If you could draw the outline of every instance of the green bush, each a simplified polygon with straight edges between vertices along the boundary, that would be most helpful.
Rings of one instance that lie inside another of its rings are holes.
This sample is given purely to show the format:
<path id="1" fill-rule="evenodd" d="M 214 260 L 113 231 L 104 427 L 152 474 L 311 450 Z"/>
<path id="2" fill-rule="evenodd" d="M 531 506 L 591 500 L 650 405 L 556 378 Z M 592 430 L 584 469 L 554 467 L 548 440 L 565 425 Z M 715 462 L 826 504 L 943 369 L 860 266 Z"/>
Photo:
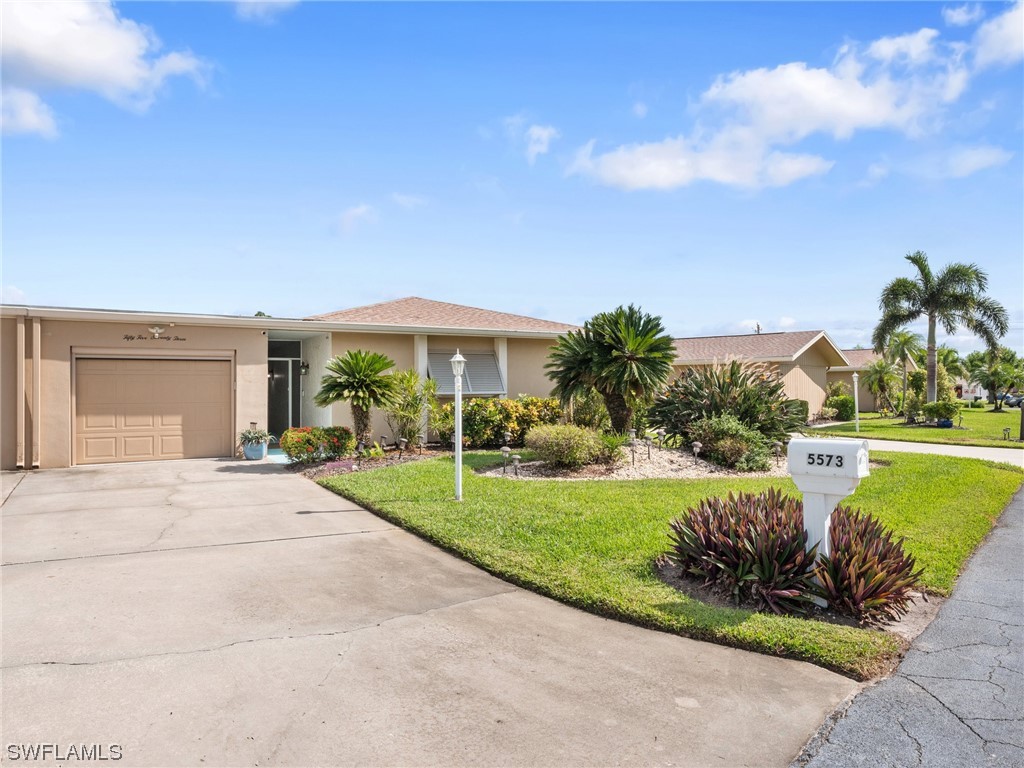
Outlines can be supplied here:
<path id="1" fill-rule="evenodd" d="M 351 429 L 343 426 L 322 427 L 321 430 L 324 459 L 332 460 L 349 456 L 353 453 L 356 446 L 356 439 Z"/>
<path id="2" fill-rule="evenodd" d="M 849 421 L 855 419 L 855 401 L 853 396 L 849 395 L 838 395 L 826 399 L 824 405 L 836 409 L 836 418 L 842 421 Z"/>
<path id="3" fill-rule="evenodd" d="M 383 406 L 386 421 L 396 442 L 401 438 L 405 438 L 411 446 L 417 444 L 419 435 L 426 432 L 427 425 L 425 415 L 436 408 L 437 381 L 433 379 L 422 379 L 416 371 L 410 369 L 397 372 L 391 375 L 394 387 L 393 398 L 389 403 Z"/>
<path id="4" fill-rule="evenodd" d="M 689 431 L 690 443 L 698 442 L 702 444 L 701 455 L 721 465 L 743 471 L 757 471 L 769 469 L 769 454 L 767 442 L 760 432 L 747 427 L 733 415 L 721 415 L 699 420 L 691 425 Z"/>
<path id="5" fill-rule="evenodd" d="M 671 550 L 666 554 L 683 572 L 726 587 L 737 601 L 751 598 L 760 608 L 780 612 L 806 613 L 814 596 L 823 598 L 831 608 L 863 622 L 897 618 L 905 612 L 923 571 L 914 571 L 915 561 L 903 551 L 903 539 L 896 540 L 873 516 L 839 506 L 832 514 L 830 530 L 831 557 L 823 557 L 815 564 L 818 542 L 807 552 L 807 537 L 804 526 L 802 501 L 773 488 L 766 492 L 705 499 L 670 524 Z"/>
<path id="6" fill-rule="evenodd" d="M 810 417 L 809 402 L 805 400 L 796 399 L 791 401 L 795 417 L 799 423 L 797 426 L 803 425 L 808 422 Z"/>
<path id="7" fill-rule="evenodd" d="M 527 432 L 535 426 L 558 423 L 562 416 L 561 408 L 556 398 L 541 398 L 522 395 L 518 399 L 473 398 L 463 401 L 463 437 L 465 445 L 472 448 L 495 447 L 504 445 L 504 432 L 511 432 L 511 446 L 521 446 Z M 454 433 L 454 403 L 449 402 L 435 408 L 431 416 L 431 426 L 438 434 L 443 444 L 450 444 Z"/>
<path id="8" fill-rule="evenodd" d="M 595 390 L 591 389 L 587 394 L 573 396 L 567 409 L 568 422 L 577 426 L 601 432 L 610 430 L 610 419 L 603 397 Z"/>
<path id="9" fill-rule="evenodd" d="M 790 400 L 785 397 L 783 382 L 772 370 L 761 364 L 733 361 L 727 364 L 689 368 L 661 395 L 657 397 L 649 413 L 651 427 L 665 429 L 669 435 L 691 441 L 690 429 L 693 424 L 703 419 L 725 415 L 736 417 L 744 426 L 757 431 L 770 441 L 787 441 L 789 434 L 807 421 L 801 401 Z"/>
<path id="10" fill-rule="evenodd" d="M 729 494 L 727 498 L 706 498 L 670 524 L 671 549 L 667 557 L 686 573 L 703 578 L 706 584 L 717 583 L 727 588 L 735 600 L 752 599 L 762 608 L 778 613 L 806 613 L 812 605 L 813 588 L 812 575 L 817 546 L 806 552 L 807 535 L 804 529 L 802 502 L 773 488 L 762 494 Z"/>
<path id="11" fill-rule="evenodd" d="M 945 401 L 941 400 L 932 403 L 928 403 L 922 406 L 922 413 L 929 419 L 953 419 L 959 414 L 960 408 L 959 404 L 955 401 Z"/>
<path id="12" fill-rule="evenodd" d="M 628 437 L 624 435 L 620 435 L 612 433 L 597 433 L 601 442 L 601 449 L 596 459 L 596 463 L 610 464 L 614 464 L 621 460 L 624 456 L 624 449 L 628 442 Z"/>
<path id="13" fill-rule="evenodd" d="M 545 425 L 535 427 L 528 432 L 525 439 L 525 446 L 535 452 L 542 461 L 555 466 L 575 468 L 596 462 L 604 451 L 604 445 L 600 437 L 596 432 L 572 425 Z"/>
<path id="14" fill-rule="evenodd" d="M 881 619 L 897 619 L 905 613 L 912 598 L 908 595 L 917 585 L 923 570 L 914 571 L 915 560 L 903 551 L 903 538 L 893 541 L 891 532 L 869 514 L 853 511 L 848 507 L 838 507 L 832 514 L 830 529 L 831 556 L 821 558 L 815 572 L 820 584 L 816 591 L 835 610 L 865 622 Z"/>

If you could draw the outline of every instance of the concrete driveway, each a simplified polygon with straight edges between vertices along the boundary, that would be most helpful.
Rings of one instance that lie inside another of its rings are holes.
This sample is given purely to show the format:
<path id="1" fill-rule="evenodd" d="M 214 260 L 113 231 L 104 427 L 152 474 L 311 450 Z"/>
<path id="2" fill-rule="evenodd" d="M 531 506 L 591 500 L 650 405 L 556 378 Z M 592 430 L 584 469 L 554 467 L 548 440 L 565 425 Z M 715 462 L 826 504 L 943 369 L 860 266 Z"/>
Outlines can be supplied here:
<path id="1" fill-rule="evenodd" d="M 858 689 L 856 683 L 811 665 L 755 655 L 601 619 L 529 593 L 483 573 L 300 477 L 270 464 L 201 460 L 4 474 L 2 598 L 3 756 L 29 745 L 118 745 L 123 765 L 787 765 L 833 707 Z"/>

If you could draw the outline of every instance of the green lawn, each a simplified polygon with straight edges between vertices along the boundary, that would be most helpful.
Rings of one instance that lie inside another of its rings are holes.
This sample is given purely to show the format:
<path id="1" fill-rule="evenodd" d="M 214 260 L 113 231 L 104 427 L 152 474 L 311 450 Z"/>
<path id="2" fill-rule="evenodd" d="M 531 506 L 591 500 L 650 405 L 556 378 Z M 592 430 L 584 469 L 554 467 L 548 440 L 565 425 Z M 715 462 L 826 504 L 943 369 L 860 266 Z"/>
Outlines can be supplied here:
<path id="1" fill-rule="evenodd" d="M 1020 432 L 1021 412 L 1014 408 L 997 412 L 990 409 L 965 409 L 961 411 L 963 429 L 943 429 L 932 427 L 906 426 L 902 419 L 882 419 L 875 413 L 861 413 L 860 434 L 863 438 L 1006 448 L 1024 448 L 1024 443 L 1003 440 L 1003 428 L 1010 428 L 1010 438 L 1017 438 Z M 847 437 L 856 435 L 853 421 L 819 429 L 813 431 Z M 958 424 L 958 419 L 954 419 L 954 425 Z"/>
<path id="2" fill-rule="evenodd" d="M 464 473 L 464 502 L 453 502 L 453 460 L 440 458 L 327 478 L 322 484 L 503 578 L 585 610 L 684 635 L 774 655 L 803 659 L 863 680 L 883 671 L 901 650 L 899 640 L 885 633 L 796 618 L 714 607 L 687 597 L 660 582 L 651 570 L 654 559 L 667 548 L 668 521 L 703 497 L 734 491 L 758 491 L 774 483 L 796 493 L 790 480 L 750 479 L 611 481 L 516 481 Z M 853 500 L 908 538 L 907 546 L 925 569 L 924 582 L 934 592 L 948 593 L 961 566 L 1024 479 L 1023 471 L 1005 465 L 958 458 L 905 454 L 879 454 L 892 465 L 877 469 L 862 483 Z M 465 465 L 477 467 L 501 461 L 495 453 L 466 454 Z"/>

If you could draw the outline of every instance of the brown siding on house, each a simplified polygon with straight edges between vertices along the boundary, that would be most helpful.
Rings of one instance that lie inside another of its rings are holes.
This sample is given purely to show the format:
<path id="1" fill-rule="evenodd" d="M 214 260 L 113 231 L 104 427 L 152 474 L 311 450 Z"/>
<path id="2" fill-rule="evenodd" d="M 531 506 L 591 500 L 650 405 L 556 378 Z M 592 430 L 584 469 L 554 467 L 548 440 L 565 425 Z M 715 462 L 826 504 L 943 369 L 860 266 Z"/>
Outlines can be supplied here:
<path id="1" fill-rule="evenodd" d="M 858 405 L 861 412 L 877 411 L 877 407 L 874 395 L 862 382 L 859 382 Z M 827 382 L 841 381 L 847 385 L 849 395 L 853 393 L 853 371 L 829 371 L 827 375 Z"/>
<path id="2" fill-rule="evenodd" d="M 544 366 L 547 362 L 551 347 L 555 344 L 555 340 L 508 339 L 508 396 L 514 398 L 521 394 L 545 397 L 550 395 L 553 383 L 545 374 Z"/>
<path id="3" fill-rule="evenodd" d="M 166 328 L 163 339 L 153 340 L 145 323 L 55 321 L 43 319 L 41 323 L 42 337 L 40 424 L 41 441 L 40 458 L 42 467 L 67 467 L 72 461 L 73 419 L 73 389 L 72 370 L 73 352 L 103 351 L 104 356 L 112 358 L 157 356 L 184 359 L 202 357 L 213 350 L 233 356 L 235 387 L 232 433 L 253 422 L 265 425 L 267 414 L 267 339 L 259 329 L 178 325 L 174 328 Z M 8 419 L 5 398 L 4 420 Z M 183 341 L 166 341 L 176 336 Z"/>
<path id="4" fill-rule="evenodd" d="M 809 415 L 812 417 L 820 411 L 825 398 L 826 366 L 805 365 L 801 364 L 784 364 L 779 366 L 779 374 L 784 382 L 786 394 L 790 398 L 808 401 Z"/>
<path id="5" fill-rule="evenodd" d="M 15 469 L 16 459 L 17 431 L 17 353 L 16 338 L 17 320 L 13 318 L 3 318 L 0 322 L 0 410 L 0 460 L 0 469 Z"/>

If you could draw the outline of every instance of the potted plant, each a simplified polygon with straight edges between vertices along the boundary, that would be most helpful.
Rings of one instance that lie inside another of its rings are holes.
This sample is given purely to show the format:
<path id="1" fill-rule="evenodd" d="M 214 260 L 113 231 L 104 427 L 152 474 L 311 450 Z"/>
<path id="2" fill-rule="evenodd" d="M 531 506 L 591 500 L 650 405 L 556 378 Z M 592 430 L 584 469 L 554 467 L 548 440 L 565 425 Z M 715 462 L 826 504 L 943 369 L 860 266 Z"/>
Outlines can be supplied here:
<path id="1" fill-rule="evenodd" d="M 251 422 L 250 427 L 239 434 L 239 441 L 242 446 L 244 455 L 247 460 L 261 460 L 267 457 L 268 444 L 276 438 L 264 429 L 258 429 L 255 422 Z"/>

